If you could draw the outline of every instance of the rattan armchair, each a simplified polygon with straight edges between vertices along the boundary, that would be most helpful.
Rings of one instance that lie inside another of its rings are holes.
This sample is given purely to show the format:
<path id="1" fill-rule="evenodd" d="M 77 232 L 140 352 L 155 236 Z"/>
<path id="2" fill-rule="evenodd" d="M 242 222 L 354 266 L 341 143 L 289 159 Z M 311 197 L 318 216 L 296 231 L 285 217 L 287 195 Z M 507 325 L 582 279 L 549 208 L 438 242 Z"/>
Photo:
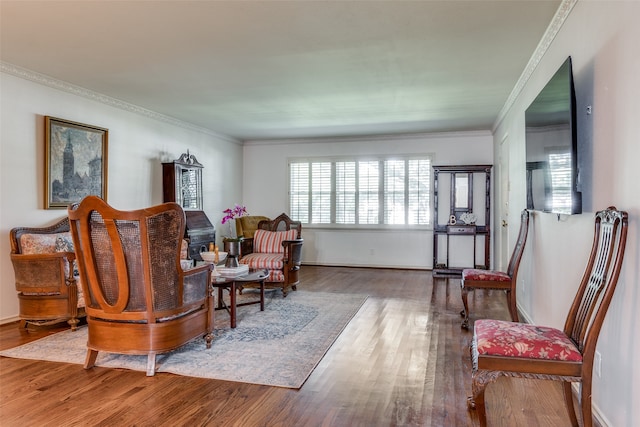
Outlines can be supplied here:
<path id="1" fill-rule="evenodd" d="M 70 325 L 72 330 L 76 329 L 80 318 L 84 316 L 84 301 L 78 287 L 73 267 L 75 253 L 70 245 L 69 222 L 67 217 L 48 227 L 15 227 L 9 233 L 11 248 L 11 259 L 15 276 L 15 287 L 18 294 L 19 304 L 20 327 L 25 328 L 31 325 L 50 325 L 66 321 Z"/>
<path id="2" fill-rule="evenodd" d="M 180 268 L 180 251 L 185 230 L 185 217 L 182 208 L 177 203 L 167 203 L 145 209 L 130 211 L 118 211 L 96 196 L 87 196 L 79 205 L 69 207 L 68 211 L 86 304 L 88 330 L 87 353 L 85 369 L 94 366 L 99 351 L 147 355 L 147 376 L 154 376 L 156 354 L 170 351 L 198 337 L 204 337 L 208 349 L 213 338 L 214 309 L 211 282 L 211 266 L 207 264 L 185 271 Z"/>

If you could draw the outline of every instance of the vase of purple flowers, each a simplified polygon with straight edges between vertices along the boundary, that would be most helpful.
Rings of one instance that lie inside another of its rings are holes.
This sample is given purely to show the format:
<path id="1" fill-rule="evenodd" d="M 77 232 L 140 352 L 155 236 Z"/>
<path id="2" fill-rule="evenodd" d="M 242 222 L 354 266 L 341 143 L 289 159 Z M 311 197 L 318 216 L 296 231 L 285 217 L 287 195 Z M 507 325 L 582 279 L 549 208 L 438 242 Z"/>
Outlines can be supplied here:
<path id="1" fill-rule="evenodd" d="M 241 244 L 243 238 L 236 235 L 234 224 L 235 218 L 247 215 L 246 207 L 236 204 L 234 208 L 225 209 L 223 212 L 224 215 L 221 221 L 222 226 L 228 223 L 229 234 L 223 238 L 224 250 L 228 253 L 225 265 L 228 267 L 238 267 L 237 257 L 240 256 Z"/>

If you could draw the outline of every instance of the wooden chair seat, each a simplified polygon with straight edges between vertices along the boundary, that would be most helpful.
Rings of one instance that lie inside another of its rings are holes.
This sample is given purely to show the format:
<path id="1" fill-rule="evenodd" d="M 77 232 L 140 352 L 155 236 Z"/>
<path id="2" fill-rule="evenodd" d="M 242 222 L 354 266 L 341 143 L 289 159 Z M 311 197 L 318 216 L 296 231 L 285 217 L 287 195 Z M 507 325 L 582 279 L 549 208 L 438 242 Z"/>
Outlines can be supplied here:
<path id="1" fill-rule="evenodd" d="M 494 320 L 479 320 L 475 322 L 471 351 L 472 359 L 472 395 L 468 400 L 469 407 L 477 410 L 481 426 L 486 426 L 486 412 L 483 394 L 487 385 L 502 376 L 563 381 L 564 401 L 573 427 L 578 425 L 577 417 L 573 407 L 572 382 L 581 382 L 580 401 L 583 424 L 587 427 L 592 427 L 592 374 L 596 345 L 603 322 L 617 284 L 624 256 L 628 223 L 627 213 L 611 207 L 596 214 L 593 245 L 586 269 L 562 330 L 544 326 Z"/>

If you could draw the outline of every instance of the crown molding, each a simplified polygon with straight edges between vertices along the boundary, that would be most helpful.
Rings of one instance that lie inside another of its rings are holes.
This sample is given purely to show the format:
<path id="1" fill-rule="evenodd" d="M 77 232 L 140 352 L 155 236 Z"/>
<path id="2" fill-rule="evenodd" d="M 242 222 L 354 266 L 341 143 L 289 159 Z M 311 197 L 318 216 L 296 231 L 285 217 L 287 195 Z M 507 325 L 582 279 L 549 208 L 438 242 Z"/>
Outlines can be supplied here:
<path id="1" fill-rule="evenodd" d="M 270 145 L 293 144 L 320 143 L 332 143 L 367 142 L 382 141 L 386 142 L 395 141 L 401 141 L 411 139 L 435 139 L 465 137 L 484 137 L 491 136 L 492 132 L 488 130 L 479 130 L 475 131 L 436 132 L 407 133 L 389 134 L 380 134 L 334 137 L 321 137 L 299 138 L 269 139 L 250 139 L 244 141 L 244 145 Z"/>
<path id="2" fill-rule="evenodd" d="M 572 10 L 578 0 L 562 0 L 562 1 L 546 31 L 517 82 L 500 112 L 493 127 L 493 132 L 495 132 L 521 92 L 546 52 Z"/>
<path id="3" fill-rule="evenodd" d="M 143 116 L 155 120 L 192 131 L 206 134 L 225 141 L 237 144 L 242 144 L 242 142 L 236 139 L 196 125 L 162 114 L 147 109 L 85 88 L 27 69 L 5 62 L 0 61 L 0 72 L 5 73 L 49 87 L 97 102 L 106 105 Z"/>

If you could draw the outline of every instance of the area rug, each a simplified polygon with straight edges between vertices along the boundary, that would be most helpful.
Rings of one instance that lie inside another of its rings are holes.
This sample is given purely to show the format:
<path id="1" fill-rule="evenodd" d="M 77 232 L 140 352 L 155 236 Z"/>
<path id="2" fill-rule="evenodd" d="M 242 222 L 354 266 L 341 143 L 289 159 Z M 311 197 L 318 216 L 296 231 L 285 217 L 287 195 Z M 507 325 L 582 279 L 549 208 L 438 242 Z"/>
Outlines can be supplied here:
<path id="1" fill-rule="evenodd" d="M 224 311 L 216 311 L 215 336 L 212 347 L 207 350 L 203 339 L 197 339 L 172 352 L 157 356 L 157 372 L 167 372 L 181 375 L 290 388 L 300 388 L 342 331 L 367 299 L 365 295 L 311 292 L 300 290 L 288 294 L 284 299 L 279 291 L 266 292 L 265 311 L 261 312 L 256 304 L 237 308 L 237 328 L 229 329 L 229 315 Z M 87 327 L 81 327 L 76 332 L 64 331 L 21 346 L 0 352 L 0 356 L 79 364 L 83 364 L 86 353 Z M 96 366 L 129 369 L 144 372 L 146 368 L 146 356 L 120 355 L 101 352 L 98 356 Z M 248 289 L 241 298 L 257 298 Z"/>

